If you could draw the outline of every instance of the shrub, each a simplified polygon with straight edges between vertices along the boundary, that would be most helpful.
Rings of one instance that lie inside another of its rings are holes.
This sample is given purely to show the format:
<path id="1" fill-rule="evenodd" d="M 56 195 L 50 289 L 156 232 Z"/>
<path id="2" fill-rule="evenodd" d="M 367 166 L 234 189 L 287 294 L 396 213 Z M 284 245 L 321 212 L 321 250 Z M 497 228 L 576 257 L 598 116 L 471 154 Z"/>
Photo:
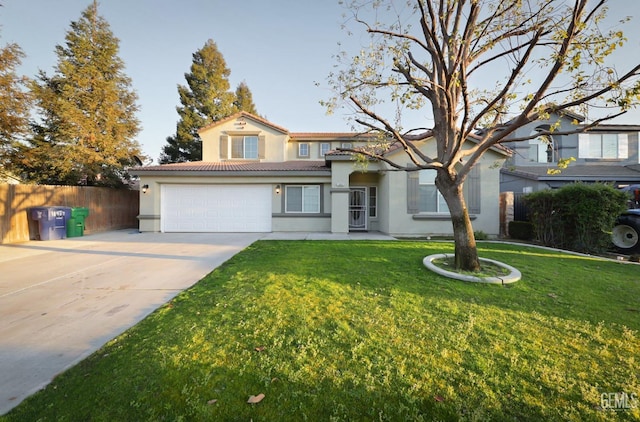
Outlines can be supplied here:
<path id="1" fill-rule="evenodd" d="M 489 237 L 484 231 L 480 230 L 474 232 L 474 238 L 477 240 L 487 240 Z"/>
<path id="2" fill-rule="evenodd" d="M 562 232 L 557 229 L 559 224 L 556 212 L 554 210 L 554 191 L 550 190 L 544 190 L 529 194 L 524 197 L 524 201 L 529 210 L 528 215 L 530 220 L 533 225 L 533 237 L 539 242 L 546 246 L 550 246 L 562 243 L 558 237 Z"/>
<path id="3" fill-rule="evenodd" d="M 514 239 L 529 241 L 534 238 L 534 227 L 532 223 L 527 221 L 510 221 L 508 227 L 508 232 L 510 237 Z"/>
<path id="4" fill-rule="evenodd" d="M 610 246 L 610 233 L 616 218 L 626 207 L 627 195 L 609 185 L 600 183 L 593 184 L 573 183 L 559 189 L 537 192 L 526 196 L 525 201 L 530 211 L 530 217 L 534 227 L 535 239 L 545 245 L 588 253 L 597 253 L 602 252 Z"/>

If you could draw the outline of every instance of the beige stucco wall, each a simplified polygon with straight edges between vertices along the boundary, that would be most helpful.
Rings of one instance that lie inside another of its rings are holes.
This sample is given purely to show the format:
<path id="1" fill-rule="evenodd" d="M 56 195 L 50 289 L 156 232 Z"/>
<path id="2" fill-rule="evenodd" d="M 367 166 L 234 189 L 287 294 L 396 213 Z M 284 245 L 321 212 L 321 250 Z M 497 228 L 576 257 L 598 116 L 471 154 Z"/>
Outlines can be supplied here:
<path id="1" fill-rule="evenodd" d="M 216 162 L 221 161 L 220 152 L 220 135 L 235 136 L 247 136 L 251 135 L 260 136 L 265 136 L 265 158 L 259 161 L 266 162 L 281 162 L 285 160 L 288 135 L 278 130 L 245 117 L 238 118 L 212 127 L 199 133 L 202 140 L 202 148 L 203 152 L 202 161 L 211 162 Z"/>
<path id="2" fill-rule="evenodd" d="M 449 236 L 453 234 L 453 229 L 448 214 L 424 218 L 420 215 L 415 215 L 407 213 L 407 172 L 388 172 L 385 177 L 381 177 L 379 193 L 383 206 L 388 206 L 388 209 L 381 209 L 380 230 L 395 236 Z M 488 151 L 477 165 L 481 167 L 481 196 L 480 213 L 475 214 L 472 224 L 475 231 L 482 231 L 488 235 L 499 236 L 499 195 L 500 191 L 499 176 L 499 166 L 495 163 L 503 160 L 502 156 L 492 151 Z"/>
<path id="3" fill-rule="evenodd" d="M 286 146 L 286 161 L 305 160 L 305 159 L 314 160 L 320 160 L 325 158 L 320 155 L 321 149 L 321 144 L 325 143 L 329 143 L 329 150 L 335 150 L 341 147 L 344 143 L 348 143 L 352 145 L 352 147 L 364 146 L 366 142 L 359 142 L 346 140 L 342 141 L 330 141 L 325 139 L 313 140 L 305 140 L 289 139 Z M 305 143 L 309 145 L 310 152 L 308 157 L 303 158 L 298 155 L 299 147 L 299 143 Z"/>
<path id="4" fill-rule="evenodd" d="M 159 232 L 161 228 L 161 193 L 163 184 L 231 184 L 244 185 L 249 184 L 272 185 L 272 213 L 274 217 L 272 229 L 276 231 L 312 231 L 304 228 L 303 222 L 307 222 L 311 228 L 315 228 L 319 231 L 330 231 L 330 218 L 329 213 L 331 209 L 330 180 L 329 176 L 311 176 L 307 177 L 293 176 L 269 176 L 247 177 L 234 176 L 230 177 L 184 176 L 150 176 L 140 175 L 140 186 L 148 184 L 149 188 L 145 194 L 141 193 L 140 200 L 139 231 L 144 232 Z M 288 184 L 323 184 L 322 198 L 323 206 L 321 214 L 317 216 L 298 216 L 284 218 L 278 214 L 283 213 L 284 187 Z M 276 185 L 281 185 L 281 193 L 276 193 Z"/>

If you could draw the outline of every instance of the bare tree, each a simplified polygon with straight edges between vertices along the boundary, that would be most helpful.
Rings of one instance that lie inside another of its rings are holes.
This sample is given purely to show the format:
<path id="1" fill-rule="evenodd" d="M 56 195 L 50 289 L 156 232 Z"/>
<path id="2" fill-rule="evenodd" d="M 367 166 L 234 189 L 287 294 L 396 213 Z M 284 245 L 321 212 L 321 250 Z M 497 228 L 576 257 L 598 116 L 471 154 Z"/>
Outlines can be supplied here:
<path id="1" fill-rule="evenodd" d="M 379 133 L 383 145 L 351 151 L 386 162 L 395 169 L 409 171 L 432 169 L 436 171 L 435 183 L 449 207 L 455 240 L 456 268 L 475 271 L 479 266 L 476 244 L 463 192 L 463 185 L 470 171 L 486 151 L 504 142 L 523 141 L 530 138 L 508 139 L 519 128 L 536 120 L 571 112 L 585 113 L 591 107 L 606 105 L 608 112 L 592 122 L 591 126 L 619 116 L 638 104 L 640 96 L 639 64 L 621 74 L 606 59 L 625 42 L 624 34 L 616 28 L 609 30 L 602 29 L 607 10 L 606 1 L 567 0 L 425 0 L 383 1 L 353 0 L 347 6 L 350 17 L 345 26 L 355 23 L 368 34 L 370 44 L 354 57 L 344 53 L 337 56 L 337 71 L 328 77 L 336 96 L 325 103 L 331 113 L 335 107 L 345 106 L 354 110 L 352 120 L 367 131 Z M 402 163 L 390 160 L 383 152 L 391 145 L 403 148 L 409 159 Z M 402 118 L 414 114 L 433 124 L 408 129 L 402 128 Z M 435 142 L 437 154 L 427 156 L 420 147 L 425 142 Z M 558 125 L 551 127 L 548 133 L 560 134 Z M 390 113 L 384 103 L 396 105 Z M 575 132 L 585 130 L 584 126 L 576 127 Z"/>

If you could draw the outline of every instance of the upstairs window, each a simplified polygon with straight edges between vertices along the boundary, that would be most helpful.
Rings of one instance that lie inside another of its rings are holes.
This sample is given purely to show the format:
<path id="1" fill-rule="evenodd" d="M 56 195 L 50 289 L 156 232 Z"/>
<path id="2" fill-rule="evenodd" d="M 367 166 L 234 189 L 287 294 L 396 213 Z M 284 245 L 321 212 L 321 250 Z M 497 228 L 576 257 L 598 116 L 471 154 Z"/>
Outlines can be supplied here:
<path id="1" fill-rule="evenodd" d="M 321 143 L 320 146 L 320 157 L 324 157 L 330 150 L 331 146 L 330 143 Z"/>
<path id="2" fill-rule="evenodd" d="M 310 148 L 308 143 L 298 143 L 298 157 L 301 158 L 308 158 L 310 154 Z"/>
<path id="3" fill-rule="evenodd" d="M 238 159 L 258 159 L 258 136 L 231 136 L 231 158 Z"/>
<path id="4" fill-rule="evenodd" d="M 624 159 L 628 158 L 628 138 L 627 134 L 606 133 L 581 133 L 579 136 L 579 158 L 606 159 Z"/>
<path id="5" fill-rule="evenodd" d="M 557 152 L 552 138 L 547 135 L 543 135 L 529 141 L 529 160 L 534 162 L 543 163 L 552 163 L 557 161 Z"/>

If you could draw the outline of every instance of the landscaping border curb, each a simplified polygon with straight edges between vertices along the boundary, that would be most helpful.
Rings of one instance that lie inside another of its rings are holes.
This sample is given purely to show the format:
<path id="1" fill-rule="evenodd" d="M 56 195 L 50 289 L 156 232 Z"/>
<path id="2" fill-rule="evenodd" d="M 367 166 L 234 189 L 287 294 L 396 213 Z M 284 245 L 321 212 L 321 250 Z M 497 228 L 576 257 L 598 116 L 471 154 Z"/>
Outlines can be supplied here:
<path id="1" fill-rule="evenodd" d="M 522 276 L 520 271 L 511 266 L 498 261 L 486 258 L 478 258 L 482 261 L 490 263 L 506 269 L 510 271 L 510 273 L 503 277 L 479 277 L 461 274 L 445 270 L 433 264 L 433 260 L 450 258 L 456 256 L 453 254 L 442 253 L 427 256 L 423 259 L 423 263 L 426 268 L 436 273 L 446 277 L 469 282 L 473 282 L 495 284 L 509 284 L 520 280 Z"/>

